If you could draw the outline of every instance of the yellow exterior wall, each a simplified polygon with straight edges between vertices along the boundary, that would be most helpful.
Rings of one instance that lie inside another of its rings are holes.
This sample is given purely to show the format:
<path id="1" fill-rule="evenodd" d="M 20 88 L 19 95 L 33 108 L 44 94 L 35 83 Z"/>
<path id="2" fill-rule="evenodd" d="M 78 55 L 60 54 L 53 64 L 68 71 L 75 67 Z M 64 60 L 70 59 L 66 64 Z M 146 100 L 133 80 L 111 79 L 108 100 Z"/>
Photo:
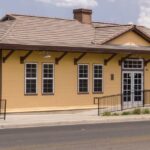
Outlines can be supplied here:
<path id="1" fill-rule="evenodd" d="M 22 56 L 27 52 L 23 51 L 16 51 L 3 65 L 3 86 L 2 95 L 3 99 L 7 99 L 7 106 L 8 110 L 11 109 L 23 109 L 30 108 L 28 109 L 40 107 L 63 107 L 70 106 L 74 107 L 83 106 L 88 106 L 93 105 L 93 96 L 99 96 L 108 95 L 116 93 L 120 93 L 120 88 L 121 72 L 120 68 L 116 62 L 120 57 L 117 58 L 105 67 L 104 68 L 104 94 L 92 94 L 92 68 L 93 64 L 103 64 L 105 58 L 110 57 L 107 55 L 87 54 L 79 63 L 89 64 L 90 74 L 89 73 L 90 85 L 89 94 L 77 94 L 77 65 L 74 65 L 74 58 L 79 56 L 81 54 L 70 53 L 62 59 L 58 65 L 55 65 L 55 91 L 54 95 L 44 96 L 42 94 L 41 78 L 42 72 L 42 63 L 47 62 L 54 63 L 54 58 L 60 56 L 62 53 L 52 53 L 51 59 L 44 59 L 42 55 L 35 51 L 25 62 L 38 62 L 38 95 L 34 96 L 28 96 L 24 95 L 24 64 L 20 64 L 20 56 Z M 110 80 L 110 74 L 115 74 L 115 80 L 113 81 Z M 5 51 L 3 55 L 6 55 L 7 52 Z"/>
<path id="2" fill-rule="evenodd" d="M 99 94 L 93 94 L 92 91 L 93 80 L 92 79 L 92 68 L 93 64 L 104 64 L 104 59 L 112 56 L 108 54 L 88 54 L 79 61 L 79 63 L 89 64 L 89 68 L 90 72 L 89 77 L 89 94 L 77 94 L 77 65 L 74 65 L 74 59 L 80 55 L 79 53 L 69 53 L 60 61 L 58 65 L 55 65 L 55 91 L 54 95 L 42 95 L 42 84 L 41 86 L 42 80 L 41 78 L 42 74 L 42 63 L 46 62 L 47 63 L 54 63 L 54 59 L 63 53 L 51 53 L 51 58 L 46 60 L 40 52 L 34 52 L 27 58 L 25 62 L 30 62 L 28 63 L 34 62 L 38 63 L 38 95 L 28 96 L 24 95 L 24 68 L 25 68 L 24 64 L 20 64 L 20 56 L 23 56 L 28 52 L 19 50 L 21 51 L 15 51 L 11 57 L 3 64 L 3 68 L 2 72 L 3 78 L 2 82 L 3 86 L 2 91 L 2 98 L 7 100 L 7 111 L 31 111 L 38 110 L 61 109 L 70 107 L 71 108 L 76 108 L 91 107 L 93 104 L 93 97 L 98 96 L 103 96 L 108 95 L 117 94 L 121 93 L 121 66 L 118 65 L 118 62 L 124 55 L 119 54 L 114 58 L 105 66 L 103 68 L 103 93 Z M 132 42 L 145 46 L 150 46 L 148 42 L 144 40 L 135 33 L 130 32 L 109 43 L 114 44 L 123 44 L 128 42 Z M 150 64 L 145 67 L 144 76 L 145 76 L 144 83 L 144 89 L 150 89 Z M 150 59 L 149 55 L 136 55 L 136 54 L 132 57 L 137 58 L 145 58 Z M 9 51 L 3 51 L 3 56 L 5 56 Z M 114 81 L 111 80 L 111 74 L 114 74 Z"/>
<path id="3" fill-rule="evenodd" d="M 134 32 L 132 31 L 130 31 L 117 38 L 109 42 L 107 43 L 109 44 L 120 45 L 129 44 L 127 43 L 135 44 L 141 46 L 150 46 L 150 43 Z"/>

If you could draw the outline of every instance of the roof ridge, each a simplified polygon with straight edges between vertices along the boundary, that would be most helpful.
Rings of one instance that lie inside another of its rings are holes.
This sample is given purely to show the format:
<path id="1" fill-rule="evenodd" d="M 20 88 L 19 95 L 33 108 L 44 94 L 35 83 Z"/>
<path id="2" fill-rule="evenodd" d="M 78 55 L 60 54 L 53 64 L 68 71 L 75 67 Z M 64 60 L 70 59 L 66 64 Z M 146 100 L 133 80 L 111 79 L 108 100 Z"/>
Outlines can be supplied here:
<path id="1" fill-rule="evenodd" d="M 107 22 L 103 22 L 95 21 L 92 23 L 96 23 L 107 24 L 118 25 L 122 25 L 118 23 L 114 23 L 110 22 L 111 23 Z"/>
<path id="2" fill-rule="evenodd" d="M 108 28 L 110 24 L 110 27 L 121 26 L 135 26 L 140 27 L 144 27 L 146 26 L 135 24 L 123 24 L 115 23 L 109 22 L 111 23 L 107 22 L 101 22 L 96 21 L 92 22 L 95 23 L 99 24 L 97 23 L 102 24 L 109 24 L 105 26 L 99 26 L 100 28 L 103 27 L 101 28 L 106 27 L 108 26 Z M 97 25 L 97 27 L 98 27 L 98 26 Z"/>
<path id="3" fill-rule="evenodd" d="M 78 21 L 76 19 L 72 19 L 62 18 L 53 17 L 45 16 L 41 16 L 33 15 L 21 14 L 9 13 L 7 14 L 3 17 L 7 16 L 14 17 L 16 16 L 29 17 L 43 18 L 52 19 L 62 20 L 71 21 Z M 139 27 L 146 27 L 144 26 L 133 24 L 125 24 L 113 23 L 109 22 L 111 23 L 107 22 L 102 22 L 94 21 L 91 23 L 94 23 L 107 24 L 109 25 L 104 27 L 108 27 L 123 26 L 130 26 L 135 25 Z M 98 28 L 104 28 L 102 27 L 95 27 Z M 111 26 L 112 25 L 114 26 Z"/>
<path id="4" fill-rule="evenodd" d="M 16 16 L 29 17 L 42 18 L 43 18 L 47 19 L 45 18 L 50 19 L 56 19 L 60 20 L 73 21 L 77 21 L 75 19 L 71 19 L 61 18 L 54 17 L 42 16 L 31 15 L 21 14 L 15 14 L 11 13 L 13 14 L 6 14 L 12 16 Z"/>
<path id="5" fill-rule="evenodd" d="M 114 27 L 118 27 L 127 26 L 131 27 L 129 26 L 133 27 L 133 25 L 118 25 L 110 26 L 112 25 L 108 26 L 95 26 L 95 28 L 101 28 Z"/>

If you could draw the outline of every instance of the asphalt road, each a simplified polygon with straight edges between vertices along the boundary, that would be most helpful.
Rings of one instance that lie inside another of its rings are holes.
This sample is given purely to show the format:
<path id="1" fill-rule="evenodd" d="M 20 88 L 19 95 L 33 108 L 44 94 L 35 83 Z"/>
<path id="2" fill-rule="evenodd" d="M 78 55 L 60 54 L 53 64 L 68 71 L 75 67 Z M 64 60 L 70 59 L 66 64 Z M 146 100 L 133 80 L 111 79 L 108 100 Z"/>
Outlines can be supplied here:
<path id="1" fill-rule="evenodd" d="M 133 123 L 120 123 L 106 124 L 84 125 L 69 126 L 53 127 L 27 128 L 29 129 L 14 129 L 0 130 L 0 150 L 150 150 L 150 122 L 135 122 Z"/>

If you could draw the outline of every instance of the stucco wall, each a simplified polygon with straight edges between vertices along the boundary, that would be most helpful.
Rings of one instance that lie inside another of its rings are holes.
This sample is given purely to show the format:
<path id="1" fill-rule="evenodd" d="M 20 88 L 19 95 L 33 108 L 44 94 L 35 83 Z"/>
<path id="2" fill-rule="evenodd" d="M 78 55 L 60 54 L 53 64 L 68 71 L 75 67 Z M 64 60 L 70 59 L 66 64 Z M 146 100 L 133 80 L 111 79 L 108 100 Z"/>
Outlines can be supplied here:
<path id="1" fill-rule="evenodd" d="M 38 95 L 32 96 L 28 96 L 24 95 L 24 64 L 20 64 L 20 56 L 26 55 L 26 51 L 17 50 L 3 65 L 3 77 L 2 84 L 3 82 L 2 97 L 3 99 L 7 99 L 7 111 L 18 111 L 39 110 L 43 110 L 51 108 L 66 107 L 82 107 L 89 106 L 93 105 L 93 96 L 101 96 L 115 94 L 119 94 L 121 91 L 121 66 L 118 65 L 118 61 L 125 55 L 119 54 L 114 58 L 105 66 L 103 68 L 103 94 L 93 94 L 92 91 L 93 80 L 92 79 L 92 68 L 93 64 L 104 64 L 104 59 L 109 57 L 109 54 L 88 54 L 78 62 L 81 63 L 89 64 L 89 68 L 90 72 L 89 76 L 90 86 L 88 94 L 77 94 L 77 65 L 74 65 L 74 59 L 80 55 L 79 53 L 69 53 L 62 59 L 58 65 L 55 65 L 55 91 L 54 95 L 42 95 L 42 84 L 41 86 L 42 80 L 41 78 L 42 74 L 42 63 L 46 62 L 47 63 L 54 63 L 54 59 L 63 53 L 51 53 L 51 58 L 46 60 L 40 52 L 34 52 L 27 58 L 25 62 L 34 62 L 38 63 Z M 133 42 L 143 46 L 150 46 L 150 44 L 135 33 L 130 32 L 110 42 L 112 44 L 124 44 L 128 42 Z M 150 89 L 150 63 L 145 68 L 144 75 L 145 77 L 144 82 L 144 89 Z M 149 59 L 149 55 L 138 55 L 136 54 L 132 57 L 137 58 L 145 58 Z M 3 57 L 9 52 L 7 51 L 3 51 Z M 114 74 L 114 80 L 111 80 L 111 74 Z"/>
<path id="2" fill-rule="evenodd" d="M 135 44 L 141 46 L 150 46 L 150 43 L 134 32 L 132 31 L 130 31 L 117 38 L 107 43 L 109 44 L 122 45 L 132 43 L 130 44 Z"/>
<path id="3" fill-rule="evenodd" d="M 3 98 L 7 99 L 7 104 L 8 109 L 11 108 L 21 108 L 44 107 L 48 107 L 71 106 L 76 106 L 93 105 L 93 96 L 100 96 L 112 94 L 116 93 L 120 93 L 120 87 L 121 73 L 120 66 L 118 66 L 117 59 L 121 58 L 119 56 L 112 60 L 108 65 L 104 67 L 104 85 L 103 94 L 92 94 L 92 67 L 94 63 L 99 64 L 103 64 L 105 58 L 109 57 L 109 55 L 93 54 L 88 54 L 78 63 L 85 63 L 89 64 L 90 74 L 89 73 L 90 85 L 89 94 L 77 94 L 77 65 L 74 65 L 74 58 L 79 56 L 81 54 L 70 53 L 63 58 L 58 65 L 55 65 L 55 91 L 54 95 L 44 96 L 42 94 L 41 78 L 42 70 L 42 62 L 49 62 L 54 63 L 54 58 L 62 53 L 51 53 L 52 57 L 49 59 L 44 59 L 42 55 L 38 52 L 34 52 L 25 62 L 38 62 L 38 95 L 32 96 L 28 96 L 24 95 L 24 64 L 20 64 L 19 58 L 25 54 L 25 51 L 16 51 L 3 65 L 3 91 L 2 89 Z M 110 80 L 110 74 L 115 74 L 115 80 L 113 81 Z"/>

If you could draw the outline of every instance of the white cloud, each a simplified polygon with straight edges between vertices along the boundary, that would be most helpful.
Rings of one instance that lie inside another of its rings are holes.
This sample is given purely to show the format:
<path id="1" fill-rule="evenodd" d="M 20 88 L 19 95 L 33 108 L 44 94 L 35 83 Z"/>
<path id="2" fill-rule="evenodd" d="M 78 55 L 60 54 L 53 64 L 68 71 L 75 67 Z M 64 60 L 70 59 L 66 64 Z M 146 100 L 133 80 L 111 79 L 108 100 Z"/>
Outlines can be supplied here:
<path id="1" fill-rule="evenodd" d="M 35 0 L 40 2 L 49 3 L 55 5 L 59 7 L 78 7 L 89 8 L 97 6 L 98 4 L 97 0 Z"/>
<path id="2" fill-rule="evenodd" d="M 140 0 L 139 4 L 140 6 L 140 12 L 138 20 L 138 24 L 143 25 L 149 27 L 150 27 L 150 0 Z"/>

